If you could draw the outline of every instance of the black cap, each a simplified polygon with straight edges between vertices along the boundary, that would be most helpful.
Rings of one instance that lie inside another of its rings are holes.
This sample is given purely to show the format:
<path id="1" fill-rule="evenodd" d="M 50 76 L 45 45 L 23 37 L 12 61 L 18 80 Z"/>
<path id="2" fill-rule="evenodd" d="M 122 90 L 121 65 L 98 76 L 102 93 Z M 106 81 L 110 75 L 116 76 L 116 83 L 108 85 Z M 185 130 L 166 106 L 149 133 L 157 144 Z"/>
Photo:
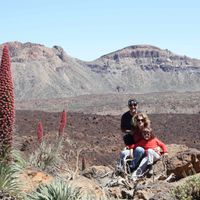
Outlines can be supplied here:
<path id="1" fill-rule="evenodd" d="M 128 106 L 132 106 L 132 105 L 140 103 L 135 99 L 129 99 L 128 102 Z"/>

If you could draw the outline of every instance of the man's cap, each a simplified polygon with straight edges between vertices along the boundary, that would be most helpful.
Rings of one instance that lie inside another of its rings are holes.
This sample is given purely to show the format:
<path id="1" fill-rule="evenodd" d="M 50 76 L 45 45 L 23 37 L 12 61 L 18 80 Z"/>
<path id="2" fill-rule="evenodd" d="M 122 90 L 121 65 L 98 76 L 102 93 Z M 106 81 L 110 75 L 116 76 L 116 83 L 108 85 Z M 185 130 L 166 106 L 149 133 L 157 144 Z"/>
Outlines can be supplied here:
<path id="1" fill-rule="evenodd" d="M 132 105 L 140 103 L 135 99 L 129 99 L 128 102 L 128 106 L 132 106 Z"/>

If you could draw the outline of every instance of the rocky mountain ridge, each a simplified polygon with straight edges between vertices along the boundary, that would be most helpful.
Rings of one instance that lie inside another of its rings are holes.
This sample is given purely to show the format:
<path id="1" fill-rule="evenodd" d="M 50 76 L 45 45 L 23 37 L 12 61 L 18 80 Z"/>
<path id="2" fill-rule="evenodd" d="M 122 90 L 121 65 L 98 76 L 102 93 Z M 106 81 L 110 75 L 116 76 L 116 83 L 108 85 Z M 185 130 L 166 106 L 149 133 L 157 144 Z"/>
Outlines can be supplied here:
<path id="1" fill-rule="evenodd" d="M 168 91 L 177 91 L 181 92 L 190 91 L 199 91 L 199 82 L 200 64 L 199 60 L 190 58 L 185 56 L 179 56 L 173 53 L 168 50 L 162 50 L 156 47 L 147 45 L 137 45 L 135 46 L 131 46 L 106 55 L 94 61 L 94 64 L 88 64 L 94 71 L 103 73 L 106 79 L 116 86 L 117 91 L 126 92 L 133 91 L 137 93 L 159 92 Z"/>
<path id="2" fill-rule="evenodd" d="M 91 62 L 86 62 L 72 57 L 66 54 L 64 50 L 57 45 L 52 48 L 48 48 L 43 45 L 30 43 L 8 42 L 12 63 L 12 67 L 14 79 L 16 101 L 17 100 L 46 99 L 59 98 L 89 94 L 127 93 L 142 93 L 159 92 L 174 91 L 178 92 L 195 91 L 200 91 L 200 60 L 190 58 L 186 56 L 179 56 L 167 50 L 163 50 L 153 46 L 147 45 L 138 45 L 130 46 L 103 56 Z M 0 54 L 1 56 L 3 43 L 0 47 Z"/>

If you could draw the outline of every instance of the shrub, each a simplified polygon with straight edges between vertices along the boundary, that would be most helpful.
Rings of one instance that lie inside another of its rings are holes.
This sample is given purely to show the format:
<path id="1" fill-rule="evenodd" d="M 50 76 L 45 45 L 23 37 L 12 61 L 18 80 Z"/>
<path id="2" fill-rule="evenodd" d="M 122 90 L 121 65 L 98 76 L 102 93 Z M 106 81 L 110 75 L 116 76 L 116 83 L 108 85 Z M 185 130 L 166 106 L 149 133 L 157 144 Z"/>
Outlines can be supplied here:
<path id="1" fill-rule="evenodd" d="M 24 194 L 20 189 L 21 189 L 22 183 L 19 183 L 18 178 L 19 175 L 22 169 L 26 166 L 25 162 L 19 153 L 20 152 L 12 151 L 12 155 L 13 161 L 9 163 L 1 162 L 0 163 L 0 198 L 3 199 L 18 199 L 18 200 L 23 198 Z"/>
<path id="2" fill-rule="evenodd" d="M 62 181 L 63 180 L 56 179 L 52 184 L 46 185 L 41 185 L 32 193 L 27 195 L 27 200 L 76 200 L 81 199 L 81 194 L 79 189 L 74 189 L 68 185 L 67 184 L 66 182 Z"/>
<path id="3" fill-rule="evenodd" d="M 43 129 L 42 124 L 41 122 L 38 123 L 37 130 L 37 136 L 39 143 L 39 144 L 36 149 L 31 155 L 29 160 L 31 165 L 38 168 L 42 170 L 45 170 L 49 172 L 53 172 L 54 170 L 54 166 L 55 166 L 61 162 L 60 155 L 62 154 L 61 149 L 62 151 L 62 143 L 64 139 L 63 137 L 64 129 L 66 125 L 66 112 L 64 109 L 60 117 L 59 132 L 58 136 L 55 137 L 57 138 L 52 140 L 54 141 L 48 141 L 48 137 L 44 137 L 43 133 Z"/>
<path id="4" fill-rule="evenodd" d="M 50 173 L 53 169 L 53 167 L 60 163 L 60 157 L 62 146 L 62 138 L 58 138 L 57 136 L 56 140 L 53 141 L 53 143 L 46 143 L 48 142 L 43 139 L 43 140 L 35 151 L 31 154 L 30 159 L 29 161 L 31 165 L 42 170 L 46 170 Z"/>
<path id="5" fill-rule="evenodd" d="M 195 177 L 190 178 L 186 183 L 180 186 L 179 186 L 172 190 L 172 194 L 175 199 L 178 200 L 196 200 L 200 199 L 200 180 L 199 176 L 197 177 L 193 176 Z"/>
<path id="6" fill-rule="evenodd" d="M 11 166 L 13 165 L 8 165 L 4 163 L 0 163 L 0 191 L 14 193 L 17 191 L 18 187 L 17 185 L 15 173 L 16 173 L 15 169 Z"/>

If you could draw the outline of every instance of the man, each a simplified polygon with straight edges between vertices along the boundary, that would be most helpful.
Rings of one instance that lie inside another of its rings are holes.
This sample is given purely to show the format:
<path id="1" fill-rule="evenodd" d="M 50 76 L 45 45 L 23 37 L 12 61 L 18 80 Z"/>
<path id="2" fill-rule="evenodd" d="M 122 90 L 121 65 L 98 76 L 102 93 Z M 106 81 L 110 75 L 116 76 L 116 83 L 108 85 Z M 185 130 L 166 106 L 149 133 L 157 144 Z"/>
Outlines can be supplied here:
<path id="1" fill-rule="evenodd" d="M 131 145 L 135 143 L 133 139 L 133 132 L 132 134 L 133 128 L 132 123 L 132 119 L 137 113 L 138 101 L 135 99 L 129 99 L 128 102 L 128 106 L 129 110 L 122 115 L 121 120 L 121 130 L 124 135 L 123 134 L 123 138 L 125 145 L 126 146 L 127 146 Z M 120 155 L 120 159 L 118 164 L 117 167 L 119 171 L 123 170 L 125 166 L 124 163 L 127 157 L 133 157 L 133 151 L 128 149 L 125 146 L 125 149 L 121 151 Z"/>
<path id="2" fill-rule="evenodd" d="M 131 133 L 132 127 L 131 120 L 132 122 L 132 116 L 133 118 L 136 113 L 137 113 L 138 101 L 135 99 L 129 99 L 128 101 L 128 105 L 129 111 L 126 112 L 122 115 L 121 120 L 121 129 L 122 133 L 126 133 L 125 134 L 123 137 L 123 138 L 125 145 L 129 145 L 134 143 L 133 138 Z"/>

